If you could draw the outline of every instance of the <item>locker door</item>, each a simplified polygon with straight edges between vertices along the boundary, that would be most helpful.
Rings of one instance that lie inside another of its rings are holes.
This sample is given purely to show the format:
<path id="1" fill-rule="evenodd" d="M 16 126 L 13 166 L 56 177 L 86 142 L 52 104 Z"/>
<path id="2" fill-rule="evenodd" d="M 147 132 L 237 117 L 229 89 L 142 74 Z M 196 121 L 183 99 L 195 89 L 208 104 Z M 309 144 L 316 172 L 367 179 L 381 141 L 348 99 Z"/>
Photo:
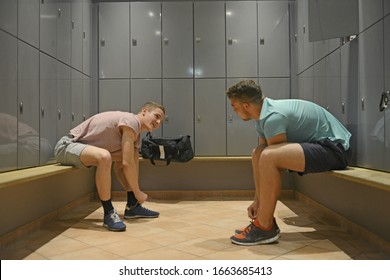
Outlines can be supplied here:
<path id="1" fill-rule="evenodd" d="M 161 3 L 156 2 L 154 3 L 144 3 L 131 3 L 130 10 L 131 14 L 130 18 L 131 22 L 130 24 L 131 30 L 130 34 L 131 38 L 131 78 L 161 78 Z"/>
<path id="2" fill-rule="evenodd" d="M 85 75 L 83 75 L 83 90 L 82 94 L 83 102 L 82 101 L 83 107 L 83 120 L 85 120 L 92 116 L 93 112 L 92 99 L 92 80 L 89 76 Z"/>
<path id="3" fill-rule="evenodd" d="M 226 96 L 227 100 L 227 156 L 247 156 L 251 155 L 253 148 L 257 147 L 258 143 L 258 138 L 256 130 L 254 121 L 248 121 L 246 122 L 240 119 L 233 110 L 230 103 L 230 101 Z M 227 88 L 234 84 L 240 81 L 240 79 L 228 79 L 227 84 Z"/>
<path id="4" fill-rule="evenodd" d="M 71 66 L 78 70 L 82 72 L 82 64 L 83 58 L 82 60 L 83 42 L 83 21 L 82 23 L 83 15 L 83 5 L 82 0 L 72 0 L 71 5 Z"/>
<path id="5" fill-rule="evenodd" d="M 61 61 L 67 64 L 70 64 L 71 48 L 71 8 L 69 0 L 58 0 L 57 9 L 58 7 L 57 31 L 57 58 Z"/>
<path id="6" fill-rule="evenodd" d="M 130 61 L 129 58 L 129 3 L 99 3 L 99 78 L 129 78 L 130 75 L 129 68 Z"/>
<path id="7" fill-rule="evenodd" d="M 346 119 L 346 128 L 350 131 L 352 135 L 351 139 L 352 149 L 352 157 L 351 164 L 357 165 L 356 160 L 357 153 L 358 123 L 358 111 L 360 102 L 358 96 L 358 40 L 354 40 L 344 44 L 341 48 L 341 90 L 344 114 Z"/>
<path id="8" fill-rule="evenodd" d="M 110 111 L 117 111 L 115 110 L 129 112 L 130 106 L 130 93 L 129 95 L 130 90 L 129 79 L 121 79 L 113 80 L 109 79 L 99 80 L 99 112 Z"/>
<path id="9" fill-rule="evenodd" d="M 83 47 L 82 51 L 83 61 L 83 73 L 87 75 L 91 76 L 92 51 L 92 1 L 90 0 L 83 0 L 83 19 L 82 17 L 83 25 Z M 120 32 L 115 30 L 114 32 L 116 33 Z M 128 43 L 125 47 L 127 46 L 127 50 L 128 50 Z M 129 57 L 128 52 L 127 53 L 127 58 Z M 123 58 L 126 59 L 126 57 Z M 123 45 L 118 45 L 121 46 Z"/>
<path id="10" fill-rule="evenodd" d="M 208 2 L 194 2 L 194 30 L 195 46 L 194 50 L 195 64 L 195 77 L 225 77 L 225 4 L 222 2 L 215 2 L 212 1 Z"/>
<path id="11" fill-rule="evenodd" d="M 175 137 L 181 135 L 190 135 L 192 144 L 194 139 L 193 126 L 194 128 L 193 115 L 193 79 L 165 79 L 163 82 L 163 104 L 166 110 L 166 118 L 163 127 L 163 137 Z"/>
<path id="12" fill-rule="evenodd" d="M 71 72 L 71 126 L 72 128 L 76 126 L 82 122 L 83 120 L 83 77 L 82 73 L 76 70 L 72 69 Z"/>
<path id="13" fill-rule="evenodd" d="M 17 167 L 17 73 L 17 39 L 0 29 L 0 94 L 1 98 L 0 107 L 0 155 L 2 159 L 0 162 L 0 171 L 4 171 L 14 169 Z"/>
<path id="14" fill-rule="evenodd" d="M 39 51 L 27 44 L 21 41 L 18 41 L 18 124 L 18 168 L 30 167 L 39 165 L 39 160 L 40 142 L 43 147 L 45 143 L 40 141 L 39 132 Z"/>
<path id="15" fill-rule="evenodd" d="M 314 85 L 314 90 L 313 101 L 317 104 L 321 106 L 326 109 L 328 105 L 327 106 L 326 89 L 326 68 L 325 59 L 321 60 L 313 66 L 314 72 L 314 81 L 313 79 Z"/>
<path id="16" fill-rule="evenodd" d="M 39 7 L 39 0 L 18 0 L 18 37 L 23 40 L 37 48 L 39 48 L 39 20 L 40 16 Z"/>
<path id="17" fill-rule="evenodd" d="M 260 86 L 264 95 L 271 98 L 272 99 L 286 99 L 290 98 L 290 79 L 288 78 L 260 78 L 259 81 Z"/>
<path id="18" fill-rule="evenodd" d="M 384 55 L 385 61 L 384 59 L 385 67 L 385 91 L 390 99 L 390 15 L 387 15 L 384 19 Z M 385 159 L 385 165 L 384 169 L 387 171 L 390 171 L 390 107 L 389 109 L 390 104 L 388 104 L 388 108 L 384 111 L 385 125 L 385 146 L 386 152 Z M 388 8 L 390 8 L 390 1 L 384 1 L 388 3 Z"/>
<path id="19" fill-rule="evenodd" d="M 225 79 L 196 79 L 195 82 L 195 154 L 198 156 L 226 156 L 226 104 L 225 83 Z"/>
<path id="20" fill-rule="evenodd" d="M 381 21 L 359 35 L 359 100 L 360 100 L 358 140 L 358 164 L 364 167 L 379 169 L 384 169 L 384 152 L 383 133 L 384 127 L 383 112 L 379 112 L 379 103 L 381 95 L 384 90 L 384 82 L 383 63 L 384 59 L 383 48 L 377 46 L 383 46 L 383 22 Z"/>
<path id="21" fill-rule="evenodd" d="M 68 134 L 70 129 L 71 121 L 71 72 L 69 67 L 61 62 L 57 62 L 57 123 L 57 139 L 59 139 L 63 136 Z"/>
<path id="22" fill-rule="evenodd" d="M 259 77 L 289 77 L 290 73 L 289 56 L 289 9 L 287 1 L 258 1 L 258 14 L 259 54 Z"/>
<path id="23" fill-rule="evenodd" d="M 8 32 L 15 36 L 17 35 L 17 11 L 18 13 L 17 7 L 18 3 L 14 0 L 3 0 L 1 1 L 0 2 L 0 29 L 4 29 L 3 30 Z"/>
<path id="24" fill-rule="evenodd" d="M 257 47 L 257 9 L 256 2 L 252 1 L 244 2 L 232 2 L 226 2 L 226 24 L 227 56 L 227 77 L 257 77 L 257 56 L 258 52 Z"/>
<path id="25" fill-rule="evenodd" d="M 57 0 L 46 0 L 40 2 L 40 46 L 40 50 L 56 58 L 57 52 L 57 23 L 58 13 L 57 4 Z"/>
<path id="26" fill-rule="evenodd" d="M 328 111 L 334 115 L 340 122 L 346 124 L 345 105 L 343 106 L 344 101 L 342 100 L 341 87 L 341 54 L 340 50 L 336 50 L 328 56 L 327 56 L 325 60 L 326 70 L 326 104 Z"/>
<path id="27" fill-rule="evenodd" d="M 163 78 L 189 78 L 193 77 L 193 15 L 192 2 L 178 3 L 180 2 L 162 2 L 162 21 L 163 43 L 162 50 L 163 48 Z"/>
<path id="28" fill-rule="evenodd" d="M 57 61 L 51 57 L 43 53 L 40 53 L 40 131 L 41 141 L 45 143 L 46 145 L 40 149 L 40 164 L 42 165 L 54 162 L 54 155 L 53 153 L 54 147 L 58 140 L 56 130 L 57 118 L 58 114 L 57 109 Z"/>
<path id="29" fill-rule="evenodd" d="M 139 112 L 144 104 L 149 101 L 153 101 L 162 104 L 161 79 L 133 79 L 131 83 L 131 112 L 135 114 Z M 158 136 L 162 136 L 162 129 L 161 127 L 157 130 L 153 131 L 153 135 Z"/>

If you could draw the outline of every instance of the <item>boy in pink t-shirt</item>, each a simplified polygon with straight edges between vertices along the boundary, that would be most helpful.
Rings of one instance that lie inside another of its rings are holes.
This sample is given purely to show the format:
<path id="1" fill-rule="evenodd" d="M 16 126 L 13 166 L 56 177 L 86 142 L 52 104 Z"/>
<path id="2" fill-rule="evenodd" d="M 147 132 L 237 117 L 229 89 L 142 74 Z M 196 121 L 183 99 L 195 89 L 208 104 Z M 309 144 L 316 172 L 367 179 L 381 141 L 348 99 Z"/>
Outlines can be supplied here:
<path id="1" fill-rule="evenodd" d="M 124 215 L 125 218 L 141 218 L 139 217 L 151 218 L 158 217 L 160 213 L 147 209 L 141 205 L 147 200 L 147 194 L 141 191 L 138 183 L 139 173 L 139 157 L 140 133 L 144 131 L 151 131 L 159 128 L 165 116 L 165 108 L 160 104 L 153 102 L 147 102 L 138 114 L 116 111 L 99 113 L 86 120 L 74 128 L 70 130 L 69 135 L 62 137 L 58 142 L 55 148 L 55 156 L 58 162 L 62 164 L 75 166 L 80 168 L 94 166 L 96 167 L 96 185 L 99 197 L 101 199 L 104 211 L 104 226 L 110 230 L 115 231 L 124 231 L 126 226 L 119 217 L 111 202 L 111 167 L 114 162 L 113 167 L 118 180 L 127 192 L 127 203 Z"/>

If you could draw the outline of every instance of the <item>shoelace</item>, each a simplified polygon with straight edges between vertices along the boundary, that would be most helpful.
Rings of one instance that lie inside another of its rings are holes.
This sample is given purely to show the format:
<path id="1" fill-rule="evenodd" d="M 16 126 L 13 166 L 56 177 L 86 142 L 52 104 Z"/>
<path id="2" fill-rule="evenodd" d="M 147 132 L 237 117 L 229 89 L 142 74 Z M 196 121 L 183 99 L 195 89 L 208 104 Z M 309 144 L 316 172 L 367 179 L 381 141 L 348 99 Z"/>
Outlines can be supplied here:
<path id="1" fill-rule="evenodd" d="M 149 209 L 142 206 L 142 204 L 140 204 L 137 202 L 135 206 L 134 207 L 134 208 L 139 207 L 145 210 L 146 212 L 150 213 L 154 212 L 153 211 Z"/>
<path id="2" fill-rule="evenodd" d="M 121 222 L 121 221 L 117 213 L 115 212 L 113 212 L 110 216 L 110 217 L 113 221 L 114 223 Z"/>
<path id="3" fill-rule="evenodd" d="M 245 228 L 243 231 L 244 233 L 248 233 L 253 229 L 251 228 L 255 227 L 254 222 L 254 220 L 251 220 L 249 225 L 246 227 Z"/>

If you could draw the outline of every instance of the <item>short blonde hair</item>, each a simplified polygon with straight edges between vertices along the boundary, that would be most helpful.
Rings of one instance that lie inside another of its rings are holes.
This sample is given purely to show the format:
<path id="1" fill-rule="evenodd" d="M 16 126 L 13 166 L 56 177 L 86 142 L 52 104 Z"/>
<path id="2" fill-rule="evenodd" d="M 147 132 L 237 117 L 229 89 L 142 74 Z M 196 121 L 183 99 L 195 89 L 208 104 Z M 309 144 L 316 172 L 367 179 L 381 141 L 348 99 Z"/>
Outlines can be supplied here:
<path id="1" fill-rule="evenodd" d="M 150 112 L 151 111 L 158 108 L 162 110 L 165 115 L 165 107 L 158 103 L 153 101 L 149 101 L 147 102 L 142 106 L 141 110 L 145 109 Z"/>

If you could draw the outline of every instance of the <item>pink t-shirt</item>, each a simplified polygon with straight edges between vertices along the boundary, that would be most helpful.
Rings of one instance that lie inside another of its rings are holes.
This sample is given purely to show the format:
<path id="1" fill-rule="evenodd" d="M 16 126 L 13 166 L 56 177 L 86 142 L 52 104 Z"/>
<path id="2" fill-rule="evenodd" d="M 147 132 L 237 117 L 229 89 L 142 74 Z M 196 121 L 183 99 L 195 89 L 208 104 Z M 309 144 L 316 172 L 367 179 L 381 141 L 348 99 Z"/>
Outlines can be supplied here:
<path id="1" fill-rule="evenodd" d="M 97 114 L 86 120 L 74 128 L 70 130 L 70 134 L 74 136 L 73 141 L 91 145 L 105 149 L 112 153 L 122 149 L 122 136 L 120 130 L 120 126 L 126 126 L 131 128 L 136 134 L 137 138 L 133 145 L 137 148 L 139 148 L 140 142 L 140 123 L 136 115 L 132 113 L 116 111 L 110 111 Z"/>

